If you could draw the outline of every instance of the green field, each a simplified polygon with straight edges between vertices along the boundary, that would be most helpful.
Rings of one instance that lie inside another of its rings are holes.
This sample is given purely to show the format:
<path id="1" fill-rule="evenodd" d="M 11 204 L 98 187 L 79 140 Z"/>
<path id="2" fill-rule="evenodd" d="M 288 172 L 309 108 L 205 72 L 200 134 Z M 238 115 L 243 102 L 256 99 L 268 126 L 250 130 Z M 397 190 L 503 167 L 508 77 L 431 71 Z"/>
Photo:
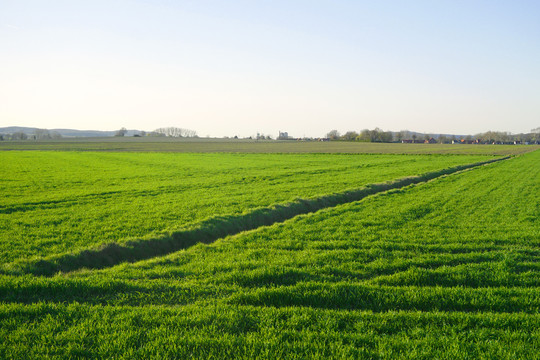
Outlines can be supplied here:
<path id="1" fill-rule="evenodd" d="M 62 253 L 111 242 L 123 242 L 136 237 L 154 237 L 161 232 L 193 227 L 205 219 L 243 213 L 257 208 L 358 188 L 366 185 L 489 159 L 484 156 L 448 155 L 355 155 L 333 154 L 326 155 L 278 154 L 193 154 L 58 152 L 3 152 L 3 174 L 0 185 L 3 197 L 0 203 L 0 220 L 3 228 L 0 234 L 0 261 L 6 263 L 24 258 Z"/>
<path id="2" fill-rule="evenodd" d="M 13 151 L 1 152 L 2 165 L 0 215 L 1 260 L 0 293 L 0 358 L 267 358 L 358 358 L 535 359 L 540 350 L 540 151 L 503 159 L 498 152 L 471 155 L 353 154 L 291 154 Z M 217 236 L 206 244 L 194 242 L 143 260 L 118 264 L 94 258 L 100 265 L 35 276 L 31 268 L 56 259 L 69 262 L 74 256 L 110 243 L 159 245 L 160 236 L 196 229 L 199 237 L 232 222 L 230 236 Z M 289 212 L 279 220 L 259 216 L 268 213 Z M 235 225 L 248 219 L 253 230 L 245 231 Z M 415 184 L 395 180 L 419 175 Z M 497 159 L 489 164 L 465 167 Z"/>

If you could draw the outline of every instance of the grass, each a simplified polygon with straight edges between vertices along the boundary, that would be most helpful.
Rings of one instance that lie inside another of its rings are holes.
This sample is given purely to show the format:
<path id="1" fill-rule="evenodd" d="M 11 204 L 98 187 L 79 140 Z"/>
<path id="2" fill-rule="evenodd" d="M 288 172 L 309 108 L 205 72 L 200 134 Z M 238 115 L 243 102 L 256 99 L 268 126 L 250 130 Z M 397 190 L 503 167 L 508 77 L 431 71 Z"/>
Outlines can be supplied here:
<path id="1" fill-rule="evenodd" d="M 111 266 L 128 261 L 132 262 L 167 254 L 182 249 L 188 248 L 198 243 L 210 243 L 222 237 L 284 221 L 293 217 L 361 199 L 367 196 L 394 189 L 431 180 L 438 177 L 498 161 L 504 160 L 509 158 L 499 158 L 476 163 L 457 166 L 427 173 L 420 176 L 407 177 L 379 184 L 371 184 L 361 188 L 344 192 L 331 194 L 309 199 L 302 199 L 282 205 L 277 205 L 267 208 L 260 208 L 238 215 L 218 216 L 202 221 L 193 229 L 177 231 L 151 238 L 143 238 L 136 240 L 132 240 L 124 244 L 114 243 L 103 245 L 97 249 L 86 249 L 81 251 L 35 259 L 18 261 L 10 266 L 12 272 L 22 272 L 50 276 L 60 271 L 64 272 L 73 271 L 84 267 L 93 269 Z"/>
<path id="2" fill-rule="evenodd" d="M 95 358 L 99 359 L 198 358 L 276 359 L 281 358 L 355 359 L 362 358 L 387 359 L 476 359 L 480 358 L 519 359 L 534 358 L 538 345 L 539 317 L 521 314 L 418 312 L 393 311 L 384 313 L 326 310 L 303 308 L 273 308 L 235 307 L 224 305 L 213 307 L 186 306 L 178 307 L 107 307 L 76 304 L 39 304 L 27 306 L 17 304 L 3 307 L 0 311 L 4 343 L 0 347 L 0 355 L 4 358 Z M 16 325 L 24 322 L 25 327 Z"/>
<path id="3" fill-rule="evenodd" d="M 293 202 L 300 198 L 310 198 L 332 193 L 356 189 L 366 185 L 489 159 L 493 157 L 464 155 L 411 155 L 279 154 L 178 154 L 144 153 L 48 152 L 1 152 L 4 173 L 0 185 L 3 196 L 0 202 L 0 261 L 5 264 L 17 260 L 81 251 L 111 243 L 124 243 L 142 238 L 159 238 L 160 234 L 196 228 L 203 221 L 221 216 L 237 216 L 258 208 Z"/>
<path id="4" fill-rule="evenodd" d="M 540 191 L 540 155 L 538 151 L 517 157 L 373 195 L 274 224 L 220 239 L 211 244 L 200 244 L 168 255 L 133 263 L 127 263 L 99 270 L 86 269 L 44 277 L 29 275 L 0 275 L 0 358 L 227 358 L 442 359 L 535 359 L 540 347 L 540 250 L 540 208 L 537 196 Z"/>

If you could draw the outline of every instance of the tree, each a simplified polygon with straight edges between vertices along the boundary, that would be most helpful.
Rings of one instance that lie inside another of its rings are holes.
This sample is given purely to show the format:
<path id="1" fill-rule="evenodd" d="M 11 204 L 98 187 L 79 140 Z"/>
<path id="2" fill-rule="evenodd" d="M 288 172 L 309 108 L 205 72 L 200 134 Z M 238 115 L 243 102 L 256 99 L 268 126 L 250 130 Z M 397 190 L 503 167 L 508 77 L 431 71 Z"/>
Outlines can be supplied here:
<path id="1" fill-rule="evenodd" d="M 117 130 L 114 136 L 119 137 L 124 137 L 126 135 L 127 131 L 128 130 L 124 127 L 123 127 L 119 130 Z"/>
<path id="2" fill-rule="evenodd" d="M 392 133 L 390 132 L 386 132 L 379 128 L 376 128 L 370 131 L 370 141 L 373 142 L 391 142 L 392 140 Z"/>
<path id="3" fill-rule="evenodd" d="M 155 130 L 154 132 L 159 134 L 163 134 L 164 136 L 173 137 L 196 137 L 197 135 L 195 131 L 193 130 L 181 128 L 173 127 L 168 127 L 164 128 L 160 128 Z"/>
<path id="4" fill-rule="evenodd" d="M 399 132 L 402 133 L 402 139 L 406 139 L 408 140 L 412 138 L 412 133 L 408 130 L 403 130 Z"/>
<path id="5" fill-rule="evenodd" d="M 62 138 L 61 134 L 55 131 L 50 132 L 49 130 L 45 129 L 36 129 L 33 135 L 34 139 L 57 139 Z"/>
<path id="6" fill-rule="evenodd" d="M 326 137 L 332 140 L 335 140 L 339 139 L 340 135 L 340 133 L 336 130 L 331 130 L 331 131 L 327 133 Z"/>
<path id="7" fill-rule="evenodd" d="M 357 132 L 353 131 L 348 131 L 341 137 L 343 140 L 350 141 L 356 140 L 359 134 Z"/>
<path id="8" fill-rule="evenodd" d="M 369 142 L 371 141 L 371 135 L 370 130 L 366 129 L 363 129 L 357 137 L 357 139 L 358 141 Z"/>
<path id="9" fill-rule="evenodd" d="M 381 131 L 379 134 L 379 135 L 380 142 L 391 143 L 393 139 L 393 135 L 391 131 Z"/>
<path id="10" fill-rule="evenodd" d="M 12 140 L 25 140 L 27 139 L 27 135 L 23 132 L 16 132 L 12 134 Z"/>
<path id="11" fill-rule="evenodd" d="M 362 130 L 356 138 L 358 141 L 369 142 L 393 142 L 393 133 L 390 131 L 386 131 L 386 132 L 379 128 L 374 128 L 376 129 L 370 130 L 366 129 Z"/>
<path id="12" fill-rule="evenodd" d="M 395 134 L 395 140 L 399 142 L 403 141 L 402 140 L 406 139 L 406 130 L 401 130 Z"/>

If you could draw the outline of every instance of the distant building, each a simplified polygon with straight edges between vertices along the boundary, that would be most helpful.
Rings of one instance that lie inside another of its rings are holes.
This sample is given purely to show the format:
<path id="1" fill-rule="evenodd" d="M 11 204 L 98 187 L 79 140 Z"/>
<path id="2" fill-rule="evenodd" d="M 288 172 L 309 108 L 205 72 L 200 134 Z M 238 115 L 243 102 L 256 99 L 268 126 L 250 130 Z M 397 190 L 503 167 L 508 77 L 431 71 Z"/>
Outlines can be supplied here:
<path id="1" fill-rule="evenodd" d="M 400 142 L 405 143 L 412 143 L 417 144 L 424 143 L 424 140 L 416 139 L 404 139 Z"/>
<path id="2" fill-rule="evenodd" d="M 283 132 L 279 131 L 279 134 L 278 139 L 281 140 L 285 140 L 289 139 L 289 137 L 288 132 Z"/>
<path id="3" fill-rule="evenodd" d="M 479 139 L 472 140 L 470 139 L 462 139 L 460 140 L 454 140 L 453 139 L 452 144 L 481 144 L 481 140 Z"/>

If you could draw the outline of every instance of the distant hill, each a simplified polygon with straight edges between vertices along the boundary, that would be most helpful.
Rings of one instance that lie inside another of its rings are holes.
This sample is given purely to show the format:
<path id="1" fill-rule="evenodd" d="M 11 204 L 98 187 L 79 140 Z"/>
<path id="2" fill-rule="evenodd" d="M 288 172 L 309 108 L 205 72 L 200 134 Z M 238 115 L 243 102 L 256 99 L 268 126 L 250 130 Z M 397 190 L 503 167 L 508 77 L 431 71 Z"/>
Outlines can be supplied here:
<path id="1" fill-rule="evenodd" d="M 56 132 L 64 137 L 107 137 L 115 135 L 116 131 L 85 130 L 67 129 L 44 129 L 28 127 L 21 127 L 13 126 L 11 127 L 4 127 L 0 128 L 0 134 L 11 134 L 15 133 L 20 132 L 30 135 L 34 134 L 38 130 L 47 130 L 52 133 L 52 132 Z M 125 136 L 132 136 L 141 132 L 140 130 L 128 130 Z"/>

